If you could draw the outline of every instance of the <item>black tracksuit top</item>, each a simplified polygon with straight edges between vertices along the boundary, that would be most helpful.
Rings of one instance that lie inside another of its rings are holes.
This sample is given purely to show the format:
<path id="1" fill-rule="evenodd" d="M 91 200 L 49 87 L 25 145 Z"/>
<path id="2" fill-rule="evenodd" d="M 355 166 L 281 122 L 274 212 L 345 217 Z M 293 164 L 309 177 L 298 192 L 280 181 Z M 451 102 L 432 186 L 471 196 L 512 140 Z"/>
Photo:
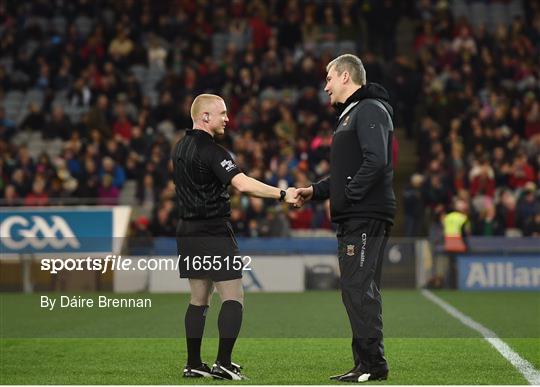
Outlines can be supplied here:
<path id="1" fill-rule="evenodd" d="M 389 98 L 387 91 L 380 85 L 373 83 L 368 83 L 350 96 L 346 102 L 336 107 L 339 115 L 337 128 L 334 133 L 330 154 L 330 176 L 313 185 L 313 200 L 322 200 L 330 198 L 331 216 L 333 222 L 339 223 L 356 218 L 371 218 L 384 220 L 393 224 L 396 208 L 396 201 L 393 189 L 392 145 L 393 127 L 392 118 L 393 110 L 388 102 Z"/>

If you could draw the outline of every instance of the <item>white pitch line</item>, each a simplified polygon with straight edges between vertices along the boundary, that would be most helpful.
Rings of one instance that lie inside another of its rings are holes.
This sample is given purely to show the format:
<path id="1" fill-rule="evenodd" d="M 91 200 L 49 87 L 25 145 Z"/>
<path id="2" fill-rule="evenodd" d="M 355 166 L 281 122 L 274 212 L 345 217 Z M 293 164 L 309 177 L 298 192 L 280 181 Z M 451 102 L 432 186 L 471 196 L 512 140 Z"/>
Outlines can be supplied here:
<path id="1" fill-rule="evenodd" d="M 436 304 L 449 314 L 460 321 L 461 323 L 478 332 L 507 360 L 520 372 L 531 385 L 540 385 L 540 372 L 534 368 L 535 367 L 513 350 L 492 331 L 482 325 L 463 313 L 434 294 L 430 291 L 426 290 L 422 290 L 422 294 L 428 299 Z"/>

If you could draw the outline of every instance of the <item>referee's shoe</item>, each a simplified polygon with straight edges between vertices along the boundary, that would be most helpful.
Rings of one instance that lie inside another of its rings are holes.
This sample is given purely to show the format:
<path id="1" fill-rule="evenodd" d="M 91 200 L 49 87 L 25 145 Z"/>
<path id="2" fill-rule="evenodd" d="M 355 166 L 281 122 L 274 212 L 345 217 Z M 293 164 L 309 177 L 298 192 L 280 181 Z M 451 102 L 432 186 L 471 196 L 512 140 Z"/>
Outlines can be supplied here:
<path id="1" fill-rule="evenodd" d="M 241 373 L 241 366 L 237 364 L 231 362 L 231 366 L 225 366 L 221 364 L 218 360 L 212 367 L 211 374 L 214 379 L 229 380 L 245 380 L 248 378 Z"/>
<path id="2" fill-rule="evenodd" d="M 191 367 L 188 365 L 186 365 L 183 371 L 183 377 L 186 378 L 195 378 L 208 377 L 212 377 L 211 370 L 207 364 L 203 362 L 200 366 L 196 367 Z"/>
<path id="3" fill-rule="evenodd" d="M 329 378 L 332 380 L 344 382 L 349 382 L 360 383 L 370 381 L 379 381 L 386 380 L 388 376 L 388 369 L 374 370 L 367 370 L 364 368 L 359 366 L 344 374 L 336 375 Z"/>

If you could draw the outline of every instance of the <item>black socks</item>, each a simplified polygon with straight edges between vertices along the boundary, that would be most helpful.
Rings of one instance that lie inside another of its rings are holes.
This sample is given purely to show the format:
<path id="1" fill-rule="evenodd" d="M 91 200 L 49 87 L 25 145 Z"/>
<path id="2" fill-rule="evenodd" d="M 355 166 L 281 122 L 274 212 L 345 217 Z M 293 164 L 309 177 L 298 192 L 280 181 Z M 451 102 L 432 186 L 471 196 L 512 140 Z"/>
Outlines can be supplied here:
<path id="1" fill-rule="evenodd" d="M 222 304 L 218 320 L 218 326 L 220 339 L 217 359 L 223 366 L 231 366 L 231 355 L 236 340 L 239 334 L 242 322 L 243 308 L 240 302 L 233 300 L 225 300 Z"/>
<path id="2" fill-rule="evenodd" d="M 222 303 L 218 321 L 219 338 L 220 336 L 217 359 L 223 366 L 231 366 L 231 356 L 235 342 L 239 334 L 242 322 L 243 308 L 240 302 L 233 300 L 227 300 Z M 185 328 L 188 357 L 187 364 L 194 369 L 202 364 L 201 353 L 201 346 L 208 306 L 198 306 L 189 304 L 185 316 Z"/>
<path id="3" fill-rule="evenodd" d="M 187 364 L 191 367 L 196 368 L 202 364 L 201 356 L 200 352 L 205 323 L 206 315 L 209 306 L 198 306 L 189 304 L 185 316 L 185 328 L 187 347 L 188 357 Z"/>

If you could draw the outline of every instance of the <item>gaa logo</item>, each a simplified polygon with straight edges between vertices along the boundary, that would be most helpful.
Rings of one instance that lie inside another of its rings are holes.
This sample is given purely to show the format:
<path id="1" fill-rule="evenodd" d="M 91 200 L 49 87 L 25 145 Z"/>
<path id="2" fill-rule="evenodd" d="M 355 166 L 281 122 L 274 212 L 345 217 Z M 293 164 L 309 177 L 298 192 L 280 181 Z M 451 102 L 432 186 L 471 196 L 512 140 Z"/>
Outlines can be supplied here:
<path id="1" fill-rule="evenodd" d="M 19 250 L 30 246 L 36 249 L 43 249 L 48 246 L 57 249 L 62 249 L 68 246 L 75 248 L 80 248 L 80 243 L 64 218 L 54 215 L 50 217 L 50 222 L 40 216 L 30 216 L 29 219 L 19 215 L 15 215 L 6 218 L 0 225 L 0 234 L 3 245 L 12 250 Z"/>

